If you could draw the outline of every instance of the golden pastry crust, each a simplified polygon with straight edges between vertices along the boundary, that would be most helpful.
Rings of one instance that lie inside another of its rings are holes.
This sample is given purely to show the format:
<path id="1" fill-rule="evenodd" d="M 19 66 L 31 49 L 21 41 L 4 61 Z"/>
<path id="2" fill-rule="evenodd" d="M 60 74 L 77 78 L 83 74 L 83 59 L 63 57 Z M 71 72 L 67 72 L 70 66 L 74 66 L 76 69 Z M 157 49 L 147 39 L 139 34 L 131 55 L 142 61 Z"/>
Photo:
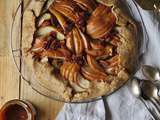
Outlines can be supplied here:
<path id="1" fill-rule="evenodd" d="M 46 62 L 42 60 L 41 61 L 33 60 L 33 56 L 25 51 L 26 49 L 30 48 L 30 44 L 32 43 L 34 34 L 36 30 L 35 25 L 35 17 L 32 12 L 31 9 L 36 9 L 36 11 L 40 11 L 41 8 L 38 2 L 32 2 L 28 8 L 26 10 L 24 14 L 23 35 L 23 43 L 25 63 L 28 67 L 30 72 L 34 72 L 33 77 L 38 81 L 36 82 L 40 84 L 44 87 L 47 87 L 49 90 L 54 92 L 56 97 L 61 98 L 61 100 L 68 101 L 79 101 L 97 97 L 107 94 L 109 94 L 121 86 L 129 79 L 130 75 L 134 73 L 138 58 L 137 57 L 138 48 L 137 47 L 137 30 L 135 22 L 123 11 L 123 7 L 119 2 L 118 0 L 110 0 L 107 2 L 103 0 L 100 1 L 109 6 L 113 6 L 113 12 L 116 16 L 117 19 L 116 22 L 118 26 L 114 29 L 119 33 L 118 36 L 119 40 L 120 38 L 121 44 L 118 44 L 117 51 L 119 55 L 120 62 L 118 66 L 120 68 L 122 68 L 118 72 L 116 76 L 112 75 L 108 75 L 107 77 L 107 81 L 90 81 L 90 86 L 89 88 L 84 90 L 84 92 L 82 88 L 81 92 L 77 92 L 73 94 L 73 88 L 68 84 L 73 84 L 75 83 L 70 83 L 60 78 L 58 80 L 52 72 L 54 68 Z M 35 8 L 34 6 L 39 6 Z"/>

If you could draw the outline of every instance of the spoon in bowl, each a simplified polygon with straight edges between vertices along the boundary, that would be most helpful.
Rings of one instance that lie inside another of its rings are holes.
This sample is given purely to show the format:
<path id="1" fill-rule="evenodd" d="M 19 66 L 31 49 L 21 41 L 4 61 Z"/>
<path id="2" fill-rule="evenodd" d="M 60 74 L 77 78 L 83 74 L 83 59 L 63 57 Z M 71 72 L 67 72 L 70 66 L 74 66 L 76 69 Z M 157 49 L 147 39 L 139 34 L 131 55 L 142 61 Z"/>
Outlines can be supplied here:
<path id="1" fill-rule="evenodd" d="M 148 101 L 149 99 L 152 104 L 152 106 L 157 114 L 157 117 L 158 115 L 160 119 L 160 103 L 159 99 L 160 101 L 160 96 L 158 94 L 158 89 L 157 88 L 152 82 L 148 81 L 142 81 L 140 86 L 142 91 L 142 94 L 143 98 L 147 99 Z"/>
<path id="2" fill-rule="evenodd" d="M 159 113 L 160 111 L 160 96 L 158 94 L 159 90 L 157 88 L 152 82 L 148 81 L 143 81 L 141 84 L 141 89 L 144 96 L 144 98 L 150 99 L 153 104 L 159 109 Z"/>
<path id="3" fill-rule="evenodd" d="M 141 85 L 141 89 L 144 95 L 148 97 L 148 98 L 152 98 L 156 100 L 156 101 L 160 103 L 160 97 L 158 93 L 159 91 L 158 89 L 152 82 L 148 81 L 143 81 Z"/>
<path id="4" fill-rule="evenodd" d="M 154 111 L 152 111 L 152 108 L 148 106 L 148 105 L 144 99 L 143 100 L 142 93 L 140 85 L 140 80 L 139 80 L 135 78 L 132 80 L 131 86 L 131 90 L 134 96 L 138 98 L 140 99 L 138 100 L 142 100 L 141 101 L 145 106 L 149 112 L 153 119 L 158 120 L 160 120 L 160 119 Z"/>
<path id="5" fill-rule="evenodd" d="M 151 66 L 147 65 L 143 65 L 142 68 L 142 72 L 147 79 L 154 81 L 160 81 L 160 70 L 159 72 L 158 68 L 155 68 Z"/>
<path id="6" fill-rule="evenodd" d="M 155 84 L 158 90 L 160 89 L 160 72 L 158 68 L 155 68 L 151 66 L 147 65 L 143 65 L 142 67 L 142 71 L 143 75 L 148 79 L 146 80 L 149 80 Z"/>

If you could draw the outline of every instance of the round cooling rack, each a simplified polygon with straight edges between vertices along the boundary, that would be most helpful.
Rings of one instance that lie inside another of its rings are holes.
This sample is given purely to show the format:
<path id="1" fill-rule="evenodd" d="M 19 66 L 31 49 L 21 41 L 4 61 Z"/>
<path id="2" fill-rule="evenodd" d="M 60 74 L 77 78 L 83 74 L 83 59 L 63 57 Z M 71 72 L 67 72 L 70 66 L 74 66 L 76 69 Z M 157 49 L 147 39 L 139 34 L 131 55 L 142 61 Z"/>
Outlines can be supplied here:
<path id="1" fill-rule="evenodd" d="M 11 34 L 10 43 L 11 50 L 14 62 L 18 71 L 20 74 L 21 78 L 27 82 L 29 86 L 31 86 L 35 91 L 44 96 L 52 99 L 55 100 L 63 102 L 67 102 L 65 100 L 60 97 L 53 91 L 47 88 L 41 84 L 36 80 L 33 78 L 28 78 L 31 76 L 23 72 L 27 70 L 27 67 L 23 64 L 24 59 L 22 56 L 22 40 L 23 22 L 23 13 L 25 12 L 23 0 L 22 0 L 18 7 L 17 7 L 14 18 L 13 19 L 11 30 Z M 139 46 L 140 51 L 139 56 L 141 56 L 144 54 L 147 47 L 148 37 L 146 30 L 141 14 L 137 5 L 135 2 L 136 1 L 128 0 L 121 0 L 121 2 L 124 6 L 126 10 L 138 24 L 139 30 L 142 32 L 138 32 L 141 34 L 137 37 L 140 39 L 138 44 Z M 79 101 L 71 102 L 68 103 L 84 103 L 91 102 L 102 99 L 101 95 L 100 97 L 96 98 L 87 99 Z M 117 90 L 116 90 L 104 96 L 103 97 L 103 98 L 108 96 L 114 93 L 115 92 L 124 85 L 123 83 Z M 137 71 L 139 68 L 140 67 L 137 67 Z M 46 2 L 43 3 L 46 4 Z M 131 78 L 133 77 L 132 75 Z"/>

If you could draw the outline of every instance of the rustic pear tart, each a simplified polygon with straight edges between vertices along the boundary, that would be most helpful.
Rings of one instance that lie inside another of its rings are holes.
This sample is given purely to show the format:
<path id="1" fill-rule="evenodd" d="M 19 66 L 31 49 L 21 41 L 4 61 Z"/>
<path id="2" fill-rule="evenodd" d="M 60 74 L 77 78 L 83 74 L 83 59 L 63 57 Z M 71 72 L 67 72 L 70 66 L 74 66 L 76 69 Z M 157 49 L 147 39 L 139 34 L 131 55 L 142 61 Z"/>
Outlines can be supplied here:
<path id="1" fill-rule="evenodd" d="M 35 9 L 29 10 L 24 15 L 24 21 L 25 21 L 23 33 L 23 41 L 28 42 L 24 49 L 25 61 L 37 82 L 43 86 L 55 92 L 55 93 L 66 101 L 78 101 L 101 96 L 112 92 L 124 84 L 134 72 L 137 64 L 137 52 L 138 48 L 137 43 L 137 27 L 131 18 L 124 11 L 119 0 L 103 0 L 99 1 L 91 0 L 54 0 L 46 10 L 40 9 L 40 3 L 32 7 Z"/>

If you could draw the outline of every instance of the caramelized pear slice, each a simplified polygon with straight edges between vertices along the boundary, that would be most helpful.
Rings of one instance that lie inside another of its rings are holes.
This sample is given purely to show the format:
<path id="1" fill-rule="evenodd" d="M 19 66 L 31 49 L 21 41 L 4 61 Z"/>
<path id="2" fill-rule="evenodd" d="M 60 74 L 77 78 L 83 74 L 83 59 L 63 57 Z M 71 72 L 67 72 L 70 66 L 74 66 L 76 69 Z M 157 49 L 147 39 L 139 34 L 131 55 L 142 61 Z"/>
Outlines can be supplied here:
<path id="1" fill-rule="evenodd" d="M 120 38 L 117 36 L 111 36 L 110 44 L 111 44 L 117 47 L 120 43 L 121 44 Z"/>
<path id="2" fill-rule="evenodd" d="M 69 0 L 59 0 L 54 2 L 53 3 L 50 7 L 51 8 L 53 8 L 68 18 L 74 22 L 76 22 L 77 21 L 79 17 L 76 11 L 75 12 L 77 5 L 73 3 Z"/>
<path id="3" fill-rule="evenodd" d="M 69 81 L 69 82 L 71 86 L 74 90 L 76 92 L 85 92 L 87 90 L 81 87 L 77 84 L 71 81 Z"/>
<path id="4" fill-rule="evenodd" d="M 80 66 L 78 64 L 74 63 L 70 63 L 68 66 L 64 67 L 63 68 L 64 71 L 66 71 L 65 74 L 66 77 L 67 75 L 67 80 L 68 78 L 69 82 L 73 88 L 75 90 L 79 92 L 81 91 L 85 91 L 84 90 L 89 88 L 90 86 L 90 82 L 89 81 L 84 79 L 79 73 L 80 69 Z"/>
<path id="5" fill-rule="evenodd" d="M 61 66 L 60 71 L 61 74 L 65 79 L 73 82 L 77 82 L 78 77 L 78 73 L 80 69 L 80 66 L 78 64 L 69 62 L 63 62 L 65 63 Z"/>
<path id="6" fill-rule="evenodd" d="M 64 61 L 64 63 L 61 67 L 60 65 L 60 73 L 63 78 L 65 74 L 65 69 L 64 69 L 66 65 Z"/>
<path id="7" fill-rule="evenodd" d="M 77 55 L 81 55 L 84 49 L 84 46 L 81 35 L 80 34 L 78 28 L 73 28 L 73 36 L 74 42 L 75 52 Z"/>
<path id="8" fill-rule="evenodd" d="M 106 73 L 114 75 L 118 73 L 119 69 L 120 59 L 119 55 L 117 55 L 115 56 L 110 59 L 103 61 L 105 60 L 100 60 L 100 64 L 105 68 Z"/>
<path id="9" fill-rule="evenodd" d="M 93 0 L 74 0 L 83 10 L 88 11 L 91 13 L 93 12 L 96 7 L 97 6 L 95 1 Z"/>
<path id="10" fill-rule="evenodd" d="M 38 53 L 43 51 L 45 49 L 43 48 L 46 43 L 47 43 L 47 40 L 44 38 L 36 38 L 31 49 L 31 52 L 35 52 Z"/>
<path id="11" fill-rule="evenodd" d="M 61 67 L 60 72 L 61 70 L 61 75 L 67 80 L 69 80 L 69 82 L 72 88 L 77 92 L 81 92 L 85 91 L 85 89 L 79 86 L 77 83 L 78 79 L 77 81 L 78 77 L 78 73 L 80 69 L 79 65 L 78 64 L 66 62 L 67 63 L 64 63 Z"/>
<path id="12" fill-rule="evenodd" d="M 67 37 L 66 42 L 66 46 L 70 51 L 74 52 L 74 45 L 73 34 L 74 33 L 70 32 Z"/>
<path id="13" fill-rule="evenodd" d="M 109 45 L 106 46 L 106 47 L 102 49 L 98 49 L 86 50 L 87 54 L 92 55 L 90 56 L 98 57 L 95 59 L 99 60 L 97 59 L 104 59 L 110 56 L 112 56 L 113 52 L 113 46 Z"/>
<path id="14" fill-rule="evenodd" d="M 87 66 L 85 66 L 81 68 L 81 72 L 84 78 L 85 78 L 92 81 L 106 81 L 108 76 L 106 74 L 104 75 L 95 71 L 89 67 Z"/>
<path id="15" fill-rule="evenodd" d="M 109 13 L 103 16 L 99 16 L 90 18 L 87 25 L 87 33 L 94 39 L 98 39 L 103 37 L 109 33 L 112 29 L 115 24 L 116 20 L 116 18 L 114 14 L 113 13 Z"/>
<path id="16" fill-rule="evenodd" d="M 118 64 L 116 67 L 116 65 L 114 66 L 110 65 L 105 61 L 101 60 L 100 63 L 105 69 L 105 72 L 108 74 L 114 75 L 118 74 L 119 68 Z"/>
<path id="17" fill-rule="evenodd" d="M 52 26 L 45 26 L 47 27 L 42 27 L 37 30 L 35 34 L 37 38 L 38 37 L 44 37 L 48 35 L 52 32 L 55 32 L 56 34 L 57 39 L 60 40 L 64 40 L 65 38 L 65 37 L 62 33 L 58 31 L 58 29 Z"/>
<path id="18" fill-rule="evenodd" d="M 56 50 L 60 52 L 64 54 L 63 55 L 67 58 L 69 58 L 71 55 L 70 51 L 64 48 L 59 48 Z"/>
<path id="19" fill-rule="evenodd" d="M 60 24 L 64 31 L 66 31 L 67 23 L 67 22 L 63 16 L 56 10 L 52 7 L 54 6 L 51 6 L 49 9 L 49 10 L 57 19 L 59 23 Z"/>
<path id="20" fill-rule="evenodd" d="M 69 63 L 69 66 L 67 67 L 65 71 L 66 71 L 65 74 L 65 76 L 64 76 L 66 80 L 72 80 L 74 78 L 70 77 L 72 69 L 73 69 L 74 65 L 74 64 Z M 73 74 L 72 75 L 73 77 Z"/>
<path id="21" fill-rule="evenodd" d="M 105 69 L 106 73 L 113 75 L 117 75 L 119 71 L 119 67 L 117 66 L 113 67 L 107 66 L 109 67 Z"/>
<path id="22" fill-rule="evenodd" d="M 104 47 L 101 42 L 102 41 L 96 40 L 92 40 L 91 42 L 90 40 L 90 44 L 92 48 L 93 49 L 97 50 L 98 49 L 104 49 Z"/>
<path id="23" fill-rule="evenodd" d="M 89 81 L 79 74 L 78 76 L 78 80 L 77 84 L 82 88 L 87 89 L 89 89 L 91 85 L 90 81 Z"/>
<path id="24" fill-rule="evenodd" d="M 94 49 L 90 50 L 86 50 L 86 53 L 90 55 L 95 57 L 103 55 L 104 53 L 103 48 L 102 50 L 100 49 Z"/>
<path id="25" fill-rule="evenodd" d="M 87 72 L 89 71 L 85 68 L 82 68 L 81 71 L 82 74 L 85 79 L 92 81 L 96 81 L 101 80 L 101 78 L 97 78 L 97 75 L 96 77 L 94 76 L 90 73 Z"/>
<path id="26" fill-rule="evenodd" d="M 99 4 L 98 6 L 93 12 L 91 17 L 94 16 L 95 17 L 101 15 L 101 16 L 105 15 L 110 12 L 111 12 L 111 7 L 109 7 L 105 5 Z"/>
<path id="27" fill-rule="evenodd" d="M 57 50 L 59 49 L 55 50 L 46 50 L 42 52 L 40 56 L 42 57 L 46 57 L 58 59 L 63 59 L 63 60 L 68 58 L 69 56 L 70 58 L 70 53 L 68 53 L 68 51 L 64 49 L 63 48 L 63 52 L 62 49 Z"/>
<path id="28" fill-rule="evenodd" d="M 45 50 L 42 54 L 42 57 L 46 57 L 60 59 L 65 59 L 65 56 L 63 55 L 64 54 L 58 51 L 54 51 L 48 50 L 46 52 Z"/>
<path id="29" fill-rule="evenodd" d="M 98 63 L 95 59 L 95 58 L 89 55 L 87 55 L 87 62 L 88 64 L 91 68 L 92 69 L 99 73 L 104 74 L 105 77 L 105 73 L 102 72 L 104 71 L 103 68 L 101 66 L 100 67 Z"/>
<path id="30" fill-rule="evenodd" d="M 38 20 L 37 25 L 39 28 L 43 22 L 51 19 L 51 14 L 47 13 L 46 13 L 41 16 L 40 17 Z"/>
<path id="31" fill-rule="evenodd" d="M 80 69 L 80 66 L 78 64 L 74 63 L 73 64 L 72 62 L 73 66 L 69 74 L 69 80 L 70 80 L 76 83 L 78 78 L 78 73 Z"/>
<path id="32" fill-rule="evenodd" d="M 90 47 L 89 41 L 88 37 L 84 34 L 82 33 L 80 29 L 77 29 L 80 35 L 85 49 L 89 49 Z"/>
<path id="33" fill-rule="evenodd" d="M 97 7 L 87 22 L 87 33 L 94 39 L 99 39 L 103 37 L 108 34 L 109 34 L 109 33 L 112 29 L 114 26 L 116 22 L 116 18 L 114 14 L 110 11 L 108 13 L 108 8 L 107 6 L 99 5 L 101 6 Z"/>
<path id="34" fill-rule="evenodd" d="M 101 55 L 96 57 L 96 60 L 105 59 L 106 59 L 111 56 L 113 55 L 113 49 L 114 49 L 112 45 L 108 45 L 101 51 L 105 52 Z"/>
<path id="35" fill-rule="evenodd" d="M 120 56 L 119 55 L 115 55 L 115 56 L 110 59 L 109 59 L 105 61 L 106 63 L 106 65 L 111 66 L 111 67 L 119 65 L 120 61 Z"/>
<path id="36" fill-rule="evenodd" d="M 84 49 L 89 49 L 90 48 L 88 43 L 88 39 L 86 37 L 80 30 L 81 29 L 75 28 L 73 28 L 72 33 L 71 31 L 67 37 L 66 44 L 67 48 L 73 52 L 74 52 L 78 55 L 81 55 Z"/>
<path id="37" fill-rule="evenodd" d="M 60 68 L 60 73 L 63 78 L 68 79 L 68 75 L 71 68 L 72 67 L 70 63 L 68 62 L 64 62 L 64 63 Z"/>

